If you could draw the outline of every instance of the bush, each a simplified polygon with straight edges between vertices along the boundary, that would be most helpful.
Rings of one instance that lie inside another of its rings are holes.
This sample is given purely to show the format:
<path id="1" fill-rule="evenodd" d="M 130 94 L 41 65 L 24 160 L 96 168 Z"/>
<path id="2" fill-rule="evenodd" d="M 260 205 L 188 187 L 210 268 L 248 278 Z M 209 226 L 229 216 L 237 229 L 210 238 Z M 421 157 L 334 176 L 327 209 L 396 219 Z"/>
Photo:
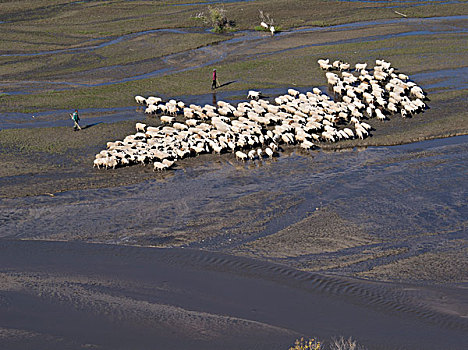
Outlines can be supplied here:
<path id="1" fill-rule="evenodd" d="M 227 11 L 222 7 L 216 7 L 208 6 L 208 13 L 206 14 L 203 12 L 197 14 L 194 18 L 203 20 L 204 23 L 213 27 L 212 31 L 219 33 L 224 32 L 227 30 L 231 30 L 235 25 L 235 21 L 227 19 Z"/>
<path id="2" fill-rule="evenodd" d="M 322 350 L 321 343 L 315 339 L 311 338 L 313 339 L 306 340 L 303 338 L 296 340 L 294 347 L 292 347 L 288 350 Z"/>
<path id="3" fill-rule="evenodd" d="M 365 349 L 360 346 L 358 346 L 356 341 L 352 340 L 352 338 L 345 339 L 342 337 L 338 338 L 333 338 L 331 343 L 330 346 L 330 350 L 363 350 Z"/>

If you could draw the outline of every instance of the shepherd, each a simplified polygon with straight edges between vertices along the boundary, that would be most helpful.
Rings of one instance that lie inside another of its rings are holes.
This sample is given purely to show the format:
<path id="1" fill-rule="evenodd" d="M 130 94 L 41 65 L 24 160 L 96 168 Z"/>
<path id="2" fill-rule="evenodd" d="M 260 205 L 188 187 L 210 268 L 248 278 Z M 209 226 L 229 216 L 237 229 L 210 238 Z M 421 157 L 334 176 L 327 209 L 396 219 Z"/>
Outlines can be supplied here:
<path id="1" fill-rule="evenodd" d="M 211 85 L 212 90 L 217 88 L 218 85 L 219 87 L 219 83 L 217 77 L 216 69 L 213 69 L 212 82 L 212 87 Z"/>
<path id="2" fill-rule="evenodd" d="M 70 114 L 71 119 L 74 121 L 74 131 L 81 130 L 81 128 L 78 123 L 80 120 L 80 119 L 77 108 L 76 110 L 75 108 L 75 112 L 72 114 Z"/>

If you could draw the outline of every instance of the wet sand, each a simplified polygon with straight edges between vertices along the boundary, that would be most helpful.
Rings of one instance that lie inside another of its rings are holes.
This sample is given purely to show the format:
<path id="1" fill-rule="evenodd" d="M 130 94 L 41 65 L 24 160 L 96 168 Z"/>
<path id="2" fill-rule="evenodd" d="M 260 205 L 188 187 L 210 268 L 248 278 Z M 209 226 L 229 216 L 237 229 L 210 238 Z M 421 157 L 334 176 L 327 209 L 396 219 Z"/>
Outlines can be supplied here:
<path id="1" fill-rule="evenodd" d="M 466 295 L 446 288 L 409 288 L 405 285 L 385 286 L 381 284 L 302 272 L 279 265 L 214 253 L 183 249 L 163 249 L 64 242 L 39 242 L 1 240 L 0 245 L 1 278 L 0 293 L 0 342 L 9 349 L 24 349 L 25 345 L 39 349 L 70 349 L 85 348 L 108 349 L 152 349 L 156 346 L 173 349 L 240 349 L 285 349 L 300 335 L 320 334 L 322 338 L 334 335 L 352 335 L 370 349 L 462 349 L 468 326 L 466 319 Z M 446 311 L 454 300 L 465 303 L 452 305 L 452 313 Z"/>

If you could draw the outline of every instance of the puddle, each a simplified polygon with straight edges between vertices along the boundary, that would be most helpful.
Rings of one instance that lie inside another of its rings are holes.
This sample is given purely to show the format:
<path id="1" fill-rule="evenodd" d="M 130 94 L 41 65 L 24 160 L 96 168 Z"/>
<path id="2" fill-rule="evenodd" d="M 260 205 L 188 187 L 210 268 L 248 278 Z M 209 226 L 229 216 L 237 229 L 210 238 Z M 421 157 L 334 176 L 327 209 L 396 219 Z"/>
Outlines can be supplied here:
<path id="1" fill-rule="evenodd" d="M 444 91 L 453 90 L 462 90 L 468 88 L 468 67 L 463 67 L 456 69 L 450 69 L 427 72 L 418 73 L 411 76 L 416 81 L 425 81 L 438 80 L 437 82 L 425 84 L 424 88 L 427 90 L 432 89 L 436 90 L 439 89 L 443 89 Z"/>

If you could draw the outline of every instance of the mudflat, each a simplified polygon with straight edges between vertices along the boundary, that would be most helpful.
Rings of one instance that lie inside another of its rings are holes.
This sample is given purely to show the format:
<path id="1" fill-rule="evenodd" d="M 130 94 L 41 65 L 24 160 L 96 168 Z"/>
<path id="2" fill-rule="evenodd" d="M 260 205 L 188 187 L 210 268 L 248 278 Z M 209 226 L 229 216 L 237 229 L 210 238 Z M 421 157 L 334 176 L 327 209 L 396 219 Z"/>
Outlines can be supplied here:
<path id="1" fill-rule="evenodd" d="M 466 48 L 466 5 L 462 2 L 438 3 L 430 2 L 387 4 L 379 2 L 300 1 L 294 6 L 285 6 L 285 1 L 228 1 L 223 6 L 237 23 L 237 32 L 212 33 L 195 17 L 207 4 L 177 1 L 162 5 L 146 1 L 81 2 L 13 1 L 1 5 L 0 98 L 0 346 L 10 349 L 68 349 L 87 348 L 118 349 L 163 347 L 178 349 L 234 348 L 287 349 L 299 336 L 352 336 L 369 349 L 463 349 L 467 332 L 467 181 Z M 181 160 L 173 171 L 154 173 L 149 165 L 104 170 L 92 169 L 93 158 L 109 141 L 121 139 L 135 130 L 135 121 L 159 126 L 159 118 L 145 115 L 132 99 L 136 95 L 155 95 L 203 105 L 221 100 L 237 103 L 246 100 L 247 90 L 260 90 L 271 99 L 292 87 L 303 92 L 317 86 L 333 97 L 315 61 L 324 58 L 370 63 L 384 57 L 428 92 L 427 111 L 406 119 L 396 115 L 384 122 L 366 121 L 374 127 L 368 139 L 319 144 L 319 149 L 308 152 L 283 145 L 279 157 L 240 164 L 232 154 L 208 155 Z M 281 31 L 274 36 L 253 30 L 258 21 L 258 8 L 270 13 Z M 84 129 L 75 133 L 67 113 L 79 107 Z M 215 66 L 224 86 L 212 93 L 209 87 L 210 71 Z M 100 20 L 90 15 L 99 11 Z"/>

